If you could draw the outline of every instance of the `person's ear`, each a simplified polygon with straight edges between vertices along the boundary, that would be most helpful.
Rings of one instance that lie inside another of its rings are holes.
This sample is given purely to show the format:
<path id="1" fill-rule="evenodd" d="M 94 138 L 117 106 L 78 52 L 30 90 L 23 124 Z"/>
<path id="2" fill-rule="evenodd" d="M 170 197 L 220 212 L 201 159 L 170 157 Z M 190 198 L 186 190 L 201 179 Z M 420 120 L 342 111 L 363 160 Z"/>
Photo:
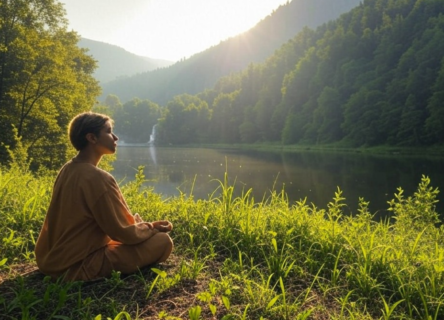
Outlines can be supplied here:
<path id="1" fill-rule="evenodd" d="M 93 144 L 95 144 L 97 139 L 97 138 L 93 133 L 89 133 L 85 135 L 87 136 L 86 137 L 87 141 Z"/>

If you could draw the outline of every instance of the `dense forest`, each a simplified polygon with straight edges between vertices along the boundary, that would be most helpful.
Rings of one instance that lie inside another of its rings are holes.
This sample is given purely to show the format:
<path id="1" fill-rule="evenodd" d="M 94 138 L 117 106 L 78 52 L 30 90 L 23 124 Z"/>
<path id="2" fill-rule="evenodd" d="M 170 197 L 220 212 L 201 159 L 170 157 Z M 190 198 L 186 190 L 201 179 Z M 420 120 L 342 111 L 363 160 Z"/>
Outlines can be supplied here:
<path id="1" fill-rule="evenodd" d="M 213 89 L 194 95 L 185 94 L 177 96 L 166 104 L 158 128 L 158 143 L 176 144 L 199 143 L 234 143 L 279 142 L 286 144 L 338 144 L 350 147 L 385 145 L 408 146 L 425 146 L 441 144 L 444 136 L 444 1 L 438 0 L 365 0 L 362 4 L 338 19 L 314 30 L 306 28 L 278 50 L 262 64 L 250 64 L 245 70 L 220 79 Z"/>

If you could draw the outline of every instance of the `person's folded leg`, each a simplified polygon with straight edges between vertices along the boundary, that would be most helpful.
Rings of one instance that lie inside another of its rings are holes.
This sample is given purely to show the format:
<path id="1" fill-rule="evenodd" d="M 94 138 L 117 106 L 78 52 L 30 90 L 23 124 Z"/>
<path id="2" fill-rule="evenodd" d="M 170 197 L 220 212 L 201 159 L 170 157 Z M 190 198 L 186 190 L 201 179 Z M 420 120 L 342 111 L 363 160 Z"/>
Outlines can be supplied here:
<path id="1" fill-rule="evenodd" d="M 166 233 L 159 232 L 147 240 L 137 245 L 132 245 L 118 244 L 114 242 L 108 244 L 105 250 L 105 255 L 111 264 L 113 269 L 113 270 L 122 272 L 123 273 L 131 273 L 135 272 L 140 268 L 153 264 L 166 261 L 173 249 L 173 242 L 169 235 Z"/>
<path id="2" fill-rule="evenodd" d="M 173 249 L 173 242 L 167 233 L 163 233 L 159 232 L 149 239 L 137 245 L 125 245 L 115 241 L 111 241 L 108 245 L 92 253 L 84 260 L 73 265 L 64 275 L 64 279 L 68 281 L 78 280 L 85 281 L 93 280 L 98 278 L 111 276 L 113 270 L 125 273 L 131 273 L 135 272 L 140 268 L 153 264 L 166 261 Z M 58 278 L 58 275 L 53 277 Z"/>
<path id="3" fill-rule="evenodd" d="M 75 280 L 87 281 L 94 280 L 98 278 L 105 277 L 111 275 L 113 267 L 109 260 L 105 255 L 106 247 L 103 247 L 87 256 L 84 260 L 77 263 L 69 268 L 65 274 L 63 278 L 67 281 L 77 281 Z"/>

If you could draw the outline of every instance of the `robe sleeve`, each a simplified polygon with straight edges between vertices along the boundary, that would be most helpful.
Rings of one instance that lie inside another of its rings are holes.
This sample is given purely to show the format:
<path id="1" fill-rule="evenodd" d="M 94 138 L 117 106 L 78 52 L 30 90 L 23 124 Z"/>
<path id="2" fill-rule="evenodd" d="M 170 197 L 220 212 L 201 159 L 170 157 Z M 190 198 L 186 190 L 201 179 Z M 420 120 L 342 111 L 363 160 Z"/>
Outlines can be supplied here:
<path id="1" fill-rule="evenodd" d="M 96 202 L 92 210 L 94 218 L 101 229 L 113 240 L 118 241 L 124 244 L 133 245 L 144 241 L 150 238 L 155 234 L 159 232 L 157 229 L 150 229 L 145 223 L 135 223 L 134 217 L 129 210 L 117 184 L 113 178 L 109 183 L 107 190 Z"/>

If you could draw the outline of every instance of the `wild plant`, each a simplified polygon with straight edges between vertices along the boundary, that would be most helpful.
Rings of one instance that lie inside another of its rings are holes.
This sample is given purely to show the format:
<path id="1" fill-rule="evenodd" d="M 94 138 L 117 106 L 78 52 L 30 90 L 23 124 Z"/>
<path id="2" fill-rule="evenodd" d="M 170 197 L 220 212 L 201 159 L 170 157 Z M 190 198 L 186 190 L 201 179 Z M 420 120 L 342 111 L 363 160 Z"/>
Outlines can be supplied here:
<path id="1" fill-rule="evenodd" d="M 5 235 L 3 238 L 1 244 L 6 250 L 2 250 L 2 254 L 4 254 L 7 256 L 3 259 L 5 262 L 9 262 L 11 263 L 19 257 L 24 250 L 24 248 L 28 245 L 28 241 L 16 231 L 7 227 L 5 231 L 10 233 Z"/>
<path id="2" fill-rule="evenodd" d="M 264 259 L 267 265 L 269 273 L 273 275 L 273 276 L 276 281 L 281 278 L 286 278 L 291 271 L 296 261 L 292 257 L 288 252 L 294 248 L 287 243 L 287 237 L 290 237 L 294 230 L 295 229 L 291 229 L 286 232 L 286 236 L 279 250 L 278 245 L 276 238 L 277 233 L 272 231 L 268 232 L 272 235 L 271 244 L 271 250 L 264 250 L 264 246 L 263 249 Z"/>
<path id="3" fill-rule="evenodd" d="M 440 276 L 436 277 L 434 274 L 431 276 L 426 276 L 424 279 L 417 282 L 417 294 L 420 298 L 421 304 L 415 304 L 415 309 L 418 315 L 419 316 L 423 316 L 428 319 L 439 319 L 444 315 L 440 310 L 443 303 L 444 291 L 439 284 L 442 280 Z"/>
<path id="4" fill-rule="evenodd" d="M 223 180 L 215 179 L 215 180 L 219 185 L 212 193 L 209 198 L 210 201 L 215 201 L 222 205 L 223 213 L 228 214 L 231 212 L 234 205 L 234 199 L 235 201 L 234 193 L 235 187 L 234 188 L 235 180 L 233 185 L 230 185 L 228 181 L 228 174 L 229 173 L 225 172 Z M 217 194 L 220 193 L 220 195 Z"/>
<path id="5" fill-rule="evenodd" d="M 247 320 L 247 317 L 248 313 L 247 313 L 250 306 L 248 303 L 247 305 L 246 305 L 241 317 L 239 318 L 242 320 Z"/>
<path id="6" fill-rule="evenodd" d="M 277 283 L 272 284 L 272 274 L 266 279 L 263 278 L 263 275 L 261 275 L 261 282 L 251 280 L 247 280 L 243 283 L 245 284 L 243 292 L 248 302 L 251 306 L 251 308 L 257 309 L 258 308 L 263 308 L 265 312 L 270 312 L 275 305 L 280 296 L 275 290 Z"/>
<path id="7" fill-rule="evenodd" d="M 217 311 L 217 307 L 216 305 L 212 303 L 214 298 L 215 298 L 210 292 L 206 291 L 204 292 L 202 292 L 196 295 L 197 299 L 204 303 L 207 303 L 208 306 L 212 315 L 215 316 Z"/>
<path id="8" fill-rule="evenodd" d="M 388 320 L 392 319 L 392 315 L 397 306 L 403 302 L 404 301 L 403 299 L 399 300 L 392 304 L 391 305 L 389 301 L 388 303 L 382 294 L 381 297 L 384 307 L 381 311 L 382 311 L 382 319 L 387 320 Z"/>
<path id="9" fill-rule="evenodd" d="M 33 248 L 45 214 L 47 206 L 49 202 L 52 185 L 52 180 L 34 175 L 29 171 L 23 171 L 17 166 L 13 166 L 9 169 L 0 166 L 0 251 L 1 253 L 0 260 L 6 259 L 5 266 L 16 262 L 33 260 Z"/>
<path id="10" fill-rule="evenodd" d="M 42 299 L 38 298 L 34 289 L 26 287 L 24 279 L 21 276 L 16 279 L 18 285 L 16 289 L 11 289 L 14 296 L 12 299 L 7 302 L 5 301 L 3 302 L 4 306 L 4 311 L 2 312 L 6 315 L 8 314 L 12 314 L 16 309 L 20 311 L 23 319 L 32 319 L 32 315 L 37 313 L 37 309 L 39 305 L 42 301 Z"/>
<path id="11" fill-rule="evenodd" d="M 296 318 L 298 320 L 303 320 L 310 319 L 311 314 L 314 312 L 314 309 L 313 308 L 305 310 L 300 313 L 299 312 Z"/>
<path id="12" fill-rule="evenodd" d="M 354 313 L 346 306 L 348 305 L 350 296 L 353 294 L 353 290 L 351 290 L 343 297 L 341 297 L 335 298 L 336 301 L 340 303 L 341 308 L 339 318 L 341 319 L 345 318 L 345 311 L 349 311 L 347 312 L 351 315 Z"/>
<path id="13" fill-rule="evenodd" d="M 231 293 L 231 289 L 226 289 L 223 295 L 222 296 L 222 300 L 223 304 L 228 311 L 230 311 L 231 307 L 230 297 Z"/>
<path id="14" fill-rule="evenodd" d="M 285 286 L 283 282 L 282 277 L 279 277 L 279 283 L 281 291 L 282 303 L 282 307 L 284 310 L 284 319 L 289 319 L 290 315 L 290 307 L 287 301 Z"/>
<path id="15" fill-rule="evenodd" d="M 80 282 L 64 282 L 62 278 L 60 278 L 54 282 L 49 277 L 45 277 L 44 283 L 46 284 L 46 289 L 43 295 L 42 303 L 44 308 L 52 311 L 51 315 L 48 318 L 56 317 L 58 312 L 64 308 L 67 302 L 71 295 L 76 295 L 76 291 L 75 293 L 69 292 L 73 289 L 79 288 Z"/>
<path id="16" fill-rule="evenodd" d="M 341 274 L 343 270 L 343 268 L 339 268 L 339 263 L 341 256 L 341 255 L 343 248 L 341 248 L 336 258 L 334 266 L 331 271 L 331 285 L 334 287 L 338 285 L 340 280 Z"/>
<path id="17" fill-rule="evenodd" d="M 122 287 L 125 283 L 123 279 L 121 277 L 121 273 L 122 272 L 113 270 L 110 277 L 109 278 L 105 278 L 105 282 L 109 283 L 113 288 L 113 289 L 116 288 Z"/>
<path id="18" fill-rule="evenodd" d="M 122 320 L 124 319 L 128 320 L 132 320 L 131 316 L 128 312 L 122 311 L 118 313 L 113 320 Z M 96 320 L 102 320 L 102 315 L 100 314 L 93 319 Z M 111 318 L 107 317 L 107 319 L 111 320 Z"/>
<path id="19" fill-rule="evenodd" d="M 10 159 L 9 160 L 9 165 L 13 170 L 17 170 L 23 172 L 28 172 L 33 159 L 29 157 L 28 149 L 32 145 L 29 143 L 23 143 L 22 138 L 19 134 L 18 129 L 13 125 L 13 138 L 15 146 L 12 148 L 9 146 L 5 146 Z"/>
<path id="20" fill-rule="evenodd" d="M 201 314 L 202 310 L 200 306 L 194 306 L 189 309 L 188 314 L 190 318 L 190 320 L 197 320 L 201 319 Z"/>
<path id="21" fill-rule="evenodd" d="M 207 266 L 205 265 L 206 261 L 201 259 L 198 255 L 196 250 L 194 258 L 195 259 L 189 260 L 184 259 L 180 261 L 178 274 L 181 279 L 196 279 Z"/>
<path id="22" fill-rule="evenodd" d="M 389 206 L 388 210 L 394 212 L 394 219 L 396 220 L 395 227 L 401 231 L 411 231 L 413 227 L 416 230 L 422 230 L 429 226 L 434 226 L 440 222 L 439 217 L 436 211 L 436 204 L 438 201 L 436 198 L 439 192 L 437 188 L 430 187 L 430 179 L 423 175 L 416 191 L 412 196 L 405 198 L 403 195 L 404 191 L 399 187 L 394 199 L 388 202 Z"/>
<path id="23" fill-rule="evenodd" d="M 151 284 L 147 289 L 147 291 L 146 298 L 148 299 L 150 297 L 159 278 L 164 279 L 167 277 L 167 273 L 164 271 L 157 268 L 151 268 L 151 271 L 157 274 L 157 275 L 154 279 Z"/>
<path id="24" fill-rule="evenodd" d="M 124 196 L 127 202 L 133 213 L 138 213 L 149 221 L 156 220 L 154 219 L 158 217 L 154 217 L 146 212 L 149 207 L 150 212 L 156 212 L 159 208 L 158 204 L 162 204 L 161 195 L 154 193 L 152 187 L 148 187 L 144 184 L 148 181 L 144 174 L 144 166 L 139 166 L 136 171 L 134 179 L 122 185 L 121 189 Z"/>
<path id="25" fill-rule="evenodd" d="M 415 297 L 417 291 L 413 283 L 412 275 L 410 273 L 410 279 L 407 279 L 399 274 L 402 272 L 400 272 L 393 274 L 391 278 L 392 283 L 391 284 L 393 288 L 398 288 L 396 292 L 402 299 L 403 303 L 406 307 L 409 317 L 413 317 L 414 313 Z"/>
<path id="26" fill-rule="evenodd" d="M 358 242 L 359 246 L 355 249 L 356 259 L 356 263 L 350 264 L 346 274 L 347 279 L 351 282 L 354 283 L 364 296 L 369 297 L 373 297 L 382 285 L 374 275 L 375 275 L 374 267 L 378 264 L 377 260 L 374 256 L 374 252 L 382 246 L 375 245 L 374 234 L 372 234 L 369 241 L 366 243 L 360 240 Z"/>
<path id="27" fill-rule="evenodd" d="M 345 198 L 341 196 L 343 192 L 338 188 L 333 199 L 333 202 L 329 202 L 327 205 L 328 209 L 327 213 L 327 217 L 332 224 L 331 223 L 332 238 L 334 239 L 336 235 L 341 230 L 337 230 L 339 220 L 343 217 L 342 209 L 345 205 L 346 204 L 342 202 L 346 199 Z"/>

